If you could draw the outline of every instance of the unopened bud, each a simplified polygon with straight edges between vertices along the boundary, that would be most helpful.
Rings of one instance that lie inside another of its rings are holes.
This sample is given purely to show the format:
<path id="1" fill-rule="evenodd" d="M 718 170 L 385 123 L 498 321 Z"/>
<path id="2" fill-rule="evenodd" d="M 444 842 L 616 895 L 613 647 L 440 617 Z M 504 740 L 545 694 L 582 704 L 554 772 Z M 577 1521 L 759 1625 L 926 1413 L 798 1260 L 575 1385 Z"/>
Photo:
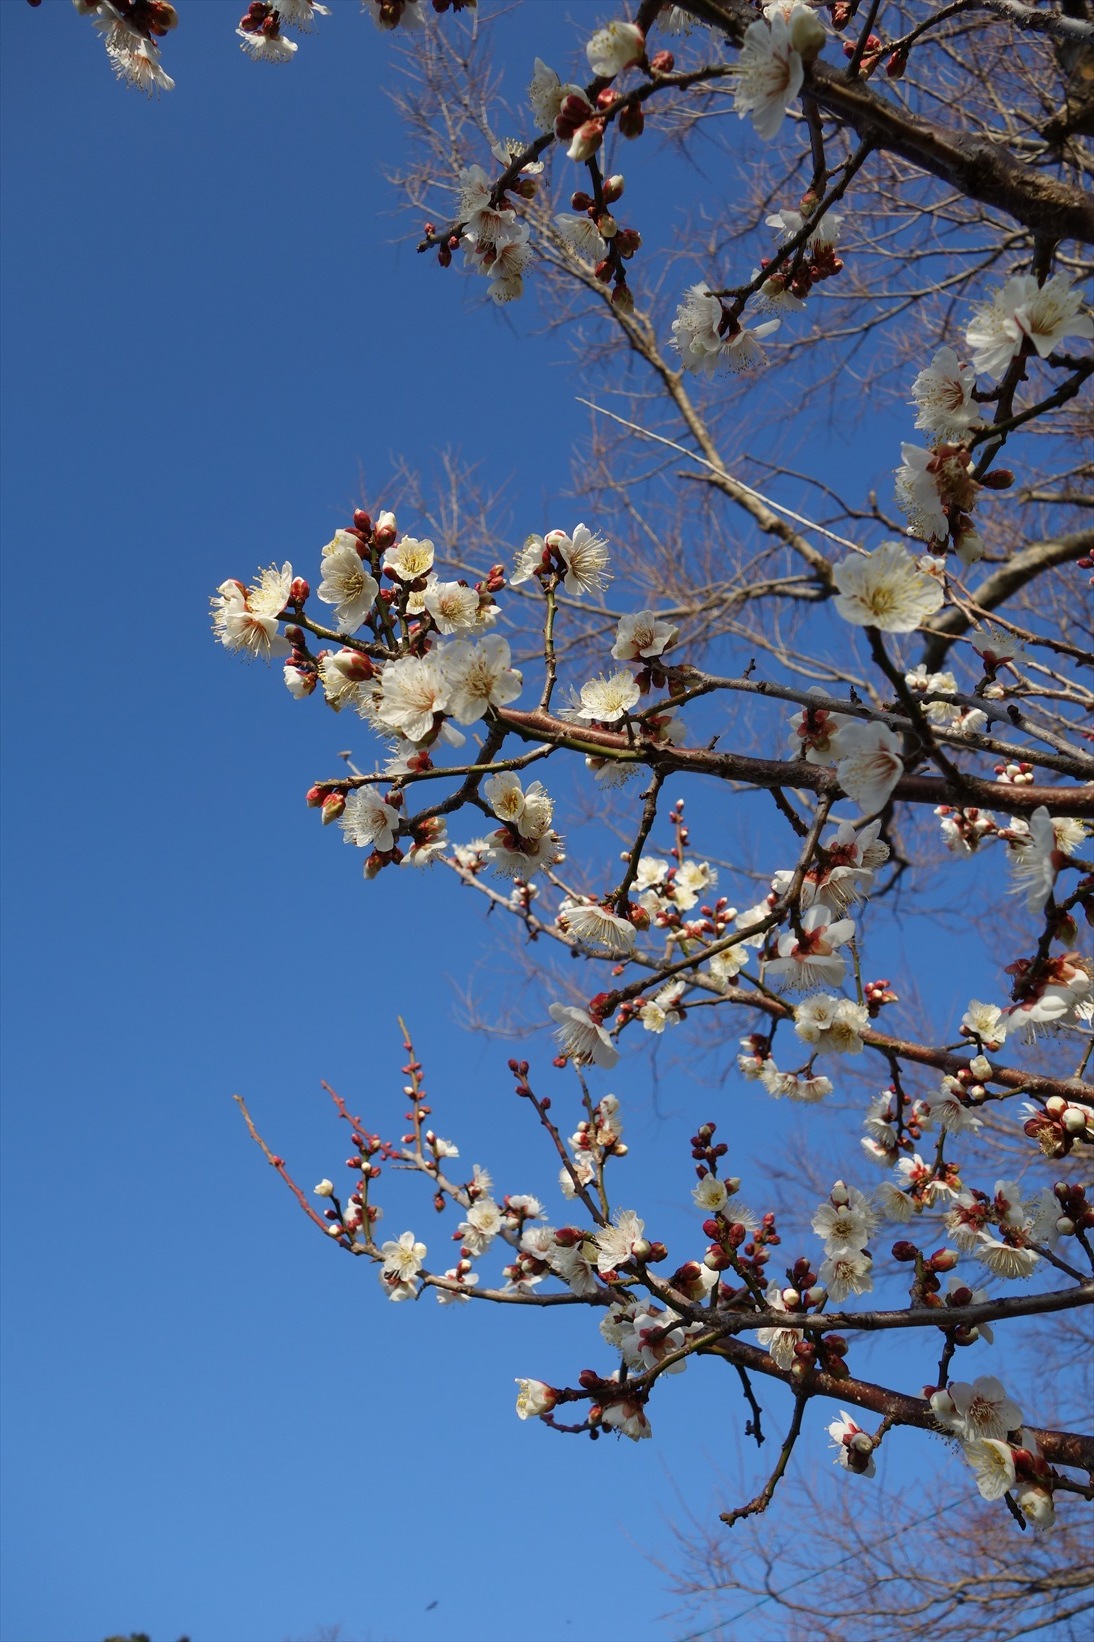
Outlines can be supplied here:
<path id="1" fill-rule="evenodd" d="M 639 138 L 644 130 L 644 113 L 640 104 L 629 104 L 621 113 L 618 122 L 620 133 L 624 138 L 631 139 Z"/>
<path id="2" fill-rule="evenodd" d="M 570 159 L 581 163 L 591 158 L 601 146 L 604 134 L 604 128 L 601 121 L 593 119 L 584 122 L 574 133 L 567 152 Z"/>
<path id="3" fill-rule="evenodd" d="M 814 12 L 803 7 L 795 7 L 790 22 L 790 37 L 793 48 L 797 50 L 804 64 L 813 63 L 823 49 L 827 36 L 827 31 Z"/>
<path id="4" fill-rule="evenodd" d="M 345 795 L 341 791 L 333 790 L 326 795 L 321 805 L 321 819 L 324 826 L 329 824 L 339 819 L 345 811 L 346 805 Z"/>
<path id="5" fill-rule="evenodd" d="M 310 595 L 310 585 L 304 577 L 296 577 L 291 581 L 289 598 L 291 603 L 300 605 L 305 603 Z"/>
<path id="6" fill-rule="evenodd" d="M 660 50 L 653 54 L 649 60 L 650 69 L 656 73 L 668 74 L 673 72 L 675 65 L 674 55 L 669 50 Z"/>

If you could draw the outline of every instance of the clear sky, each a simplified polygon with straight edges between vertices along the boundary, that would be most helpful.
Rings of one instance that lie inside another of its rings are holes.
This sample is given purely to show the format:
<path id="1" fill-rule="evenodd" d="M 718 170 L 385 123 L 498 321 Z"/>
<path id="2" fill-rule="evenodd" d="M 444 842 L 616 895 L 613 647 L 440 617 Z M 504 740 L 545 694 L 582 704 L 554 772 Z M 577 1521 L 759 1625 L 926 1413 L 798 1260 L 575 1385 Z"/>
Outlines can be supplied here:
<path id="1" fill-rule="evenodd" d="M 115 85 L 92 29 L 60 1 L 3 0 L 3 334 L 6 1031 L 4 1035 L 4 1642 L 96 1642 L 112 1631 L 146 1630 L 156 1642 L 282 1642 L 338 1621 L 348 1642 L 657 1642 L 679 1634 L 655 1555 L 671 1556 L 668 1522 L 740 1496 L 741 1409 L 706 1367 L 718 1398 L 660 1397 L 654 1443 L 590 1445 L 516 1423 L 513 1376 L 565 1379 L 604 1356 L 588 1319 L 384 1303 L 373 1273 L 319 1243 L 246 1138 L 230 1096 L 238 1090 L 305 1187 L 338 1169 L 345 1148 L 318 1084 L 325 1076 L 375 1128 L 399 1129 L 398 1011 L 413 1025 L 437 1099 L 436 1125 L 510 1189 L 549 1193 L 555 1171 L 522 1141 L 501 1040 L 460 1029 L 467 983 L 487 1014 L 513 996 L 480 913 L 444 874 L 361 884 L 359 864 L 302 804 L 310 780 L 335 772 L 348 727 L 318 707 L 294 708 L 274 674 L 236 664 L 210 641 L 206 600 L 220 580 L 287 557 L 314 579 L 319 548 L 363 497 L 399 507 L 383 484 L 401 454 L 427 470 L 447 443 L 509 483 L 519 533 L 579 517 L 563 495 L 581 415 L 558 342 L 533 334 L 533 315 L 484 312 L 481 287 L 415 257 L 383 174 L 400 156 L 387 43 L 345 2 L 285 72 L 249 64 L 236 49 L 230 0 L 191 0 L 165 54 L 179 89 L 153 104 Z M 674 1073 L 652 1104 L 636 1072 L 628 1113 L 637 1197 L 686 1200 L 688 1132 L 705 1115 Z M 523 76 L 536 51 L 562 62 L 568 10 L 536 3 L 503 46 Z M 430 1240 L 423 1195 L 405 1219 Z M 822 1432 L 807 1463 L 830 1467 Z"/>

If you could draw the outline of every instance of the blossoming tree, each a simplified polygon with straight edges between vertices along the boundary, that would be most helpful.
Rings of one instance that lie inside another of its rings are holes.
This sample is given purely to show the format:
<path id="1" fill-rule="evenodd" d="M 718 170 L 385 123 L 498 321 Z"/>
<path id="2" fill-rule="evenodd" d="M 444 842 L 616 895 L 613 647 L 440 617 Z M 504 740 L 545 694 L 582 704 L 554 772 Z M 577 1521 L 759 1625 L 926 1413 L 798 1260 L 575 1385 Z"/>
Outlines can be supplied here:
<path id="1" fill-rule="evenodd" d="M 577 385 L 594 413 L 583 478 L 589 506 L 527 522 L 513 558 L 497 557 L 489 527 L 455 531 L 413 484 L 358 509 L 313 557 L 223 582 L 213 600 L 213 631 L 228 650 L 274 663 L 297 708 L 359 718 L 367 753 L 313 782 L 307 802 L 364 854 L 364 875 L 448 871 L 570 968 L 538 965 L 555 1054 L 508 1061 L 522 1115 L 558 1170 L 557 1204 L 499 1185 L 434 1131 L 422 1067 L 406 1035 L 407 1132 L 331 1093 L 352 1137 L 349 1185 L 301 1190 L 243 1110 L 256 1140 L 331 1245 L 373 1267 L 387 1299 L 586 1309 L 601 1365 L 560 1386 L 520 1378 L 516 1413 L 564 1433 L 647 1438 L 665 1380 L 701 1357 L 733 1372 L 751 1437 L 763 1442 L 766 1406 L 786 1405 L 778 1458 L 756 1496 L 726 1509 L 726 1524 L 768 1508 L 806 1421 L 824 1420 L 850 1488 L 868 1486 L 879 1446 L 901 1427 L 961 1448 L 971 1491 L 1040 1531 L 1093 1497 L 1094 1438 L 1054 1427 L 1032 1388 L 1004 1379 L 1009 1331 L 1035 1324 L 1046 1336 L 1091 1302 L 1094 1212 L 1080 1173 L 1094 1135 L 1091 1051 L 1094 779 L 1084 595 L 1093 552 L 1081 446 L 1094 323 L 1082 307 L 1083 248 L 1094 240 L 1087 139 L 1094 127 L 1094 26 L 1084 3 L 768 0 L 644 0 L 627 19 L 598 18 L 558 72 L 529 51 L 527 100 L 498 133 L 469 0 L 365 0 L 380 30 L 413 38 L 417 85 L 401 97 L 413 152 L 403 181 L 422 218 L 421 253 L 479 280 L 497 305 L 539 293 L 552 320 L 578 320 Z M 694 1208 L 692 1237 L 670 1250 L 629 1189 L 622 1107 L 607 1079 L 624 1053 L 669 1032 L 734 1047 L 733 1102 L 798 1101 L 824 1137 L 815 1198 L 788 1203 L 778 1180 L 748 1179 L 746 1209 L 719 1097 L 699 1096 L 676 1173 Z M 913 1008 L 914 975 L 877 974 L 873 954 L 939 881 L 955 906 L 993 884 L 994 994 L 972 997 L 948 954 L 945 996 Z M 121 77 L 146 90 L 171 89 L 159 52 L 178 15 L 163 0 L 80 0 Z M 890 505 L 836 458 L 865 399 L 907 417 Z M 685 242 L 659 263 L 645 222 L 626 213 L 649 164 L 698 193 Z M 327 9 L 311 0 L 255 3 L 238 24 L 243 50 L 285 64 Z M 388 1164 L 416 1172 L 458 1255 L 431 1259 L 435 1234 L 380 1226 Z M 855 1364 L 863 1339 L 899 1335 L 903 1376 L 876 1383 Z M 764 420 L 781 431 L 775 463 L 748 457 L 742 429 Z M 725 170 L 714 194 L 687 158 L 706 141 Z M 790 468 L 791 439 L 823 455 L 806 475 Z M 581 820 L 591 795 L 622 853 Z M 670 148 L 647 158 L 643 132 L 661 129 Z M 841 1097 L 863 1092 L 852 1131 Z"/>

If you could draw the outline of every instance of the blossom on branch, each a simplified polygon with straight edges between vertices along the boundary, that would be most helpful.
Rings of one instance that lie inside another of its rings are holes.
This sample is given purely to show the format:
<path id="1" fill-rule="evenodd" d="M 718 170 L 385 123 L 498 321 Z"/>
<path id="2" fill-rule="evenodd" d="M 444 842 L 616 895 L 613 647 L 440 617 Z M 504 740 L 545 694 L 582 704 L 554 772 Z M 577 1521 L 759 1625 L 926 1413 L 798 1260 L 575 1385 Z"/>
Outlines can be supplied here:
<path id="1" fill-rule="evenodd" d="M 619 1054 L 607 1031 L 585 1011 L 576 1007 L 553 1003 L 547 1010 L 557 1027 L 556 1036 L 562 1047 L 563 1053 L 577 1065 L 594 1063 L 608 1070 L 618 1062 Z"/>
<path id="2" fill-rule="evenodd" d="M 1027 340 L 1043 360 L 1066 337 L 1089 339 L 1094 335 L 1094 319 L 1079 312 L 1082 302 L 1082 290 L 1071 288 L 1065 275 L 1060 272 L 1039 285 L 1035 275 L 1014 275 L 986 302 L 981 304 L 965 335 L 975 369 L 995 378 L 1001 377 Z"/>
<path id="3" fill-rule="evenodd" d="M 738 62 L 734 66 L 734 106 L 739 118 L 750 117 L 758 135 L 768 141 L 777 134 L 789 106 L 797 97 L 803 83 L 803 61 L 792 39 L 792 25 L 779 13 L 769 21 L 756 21 L 747 27 Z"/>
<path id="4" fill-rule="evenodd" d="M 889 541 L 870 553 L 849 557 L 833 567 L 833 580 L 838 590 L 834 603 L 839 616 L 853 625 L 874 627 L 881 631 L 907 633 L 915 630 L 942 606 L 945 596 L 939 582 L 919 569 L 914 558 L 900 543 Z"/>
<path id="5" fill-rule="evenodd" d="M 903 773 L 904 767 L 901 751 L 901 738 L 885 724 L 875 721 L 868 724 L 854 723 L 840 733 L 840 756 L 837 766 L 837 776 L 841 787 L 848 797 L 854 801 L 864 815 L 873 815 L 884 808 Z"/>
<path id="6" fill-rule="evenodd" d="M 622 21 L 614 21 L 593 33 L 586 46 L 586 55 L 592 74 L 598 78 L 611 79 L 633 64 L 640 62 L 645 53 L 646 43 L 644 33 L 637 25 Z"/>

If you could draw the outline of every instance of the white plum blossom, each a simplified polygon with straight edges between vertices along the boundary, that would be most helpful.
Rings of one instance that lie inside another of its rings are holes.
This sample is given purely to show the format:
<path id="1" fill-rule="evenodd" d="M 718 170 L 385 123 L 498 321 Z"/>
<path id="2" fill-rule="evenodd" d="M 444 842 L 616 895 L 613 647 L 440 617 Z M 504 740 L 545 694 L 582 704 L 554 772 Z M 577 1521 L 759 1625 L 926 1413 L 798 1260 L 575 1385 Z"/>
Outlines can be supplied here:
<path id="1" fill-rule="evenodd" d="M 912 402 L 919 408 L 915 426 L 949 442 L 961 442 L 968 433 L 981 425 L 980 408 L 972 396 L 977 371 L 969 364 L 962 365 L 952 347 L 943 347 L 936 352 L 930 365 L 918 374 L 912 385 Z"/>
<path id="2" fill-rule="evenodd" d="M 763 365 L 765 357 L 759 342 L 779 328 L 779 320 L 770 320 L 749 329 L 738 324 L 728 325 L 721 301 L 700 282 L 692 287 L 678 308 L 672 327 L 674 345 L 680 354 L 684 370 L 699 370 L 709 375 L 722 367 L 739 374 Z"/>
<path id="3" fill-rule="evenodd" d="M 416 1240 L 412 1231 L 404 1231 L 397 1240 L 388 1240 L 381 1247 L 382 1262 L 380 1276 L 391 1300 L 398 1301 L 413 1297 L 417 1292 L 415 1279 L 420 1271 L 427 1253 L 426 1244 Z"/>
<path id="4" fill-rule="evenodd" d="M 522 1420 L 541 1416 L 551 1412 L 557 1402 L 558 1394 L 554 1388 L 539 1380 L 518 1378 L 515 1382 L 519 1388 L 516 1406 L 517 1415 Z"/>
<path id="5" fill-rule="evenodd" d="M 1051 1491 L 1043 1487 L 1032 1485 L 1025 1488 L 1017 1495 L 1016 1503 L 1023 1516 L 1037 1529 L 1042 1532 L 1050 1530 L 1055 1525 L 1055 1509 Z"/>
<path id="6" fill-rule="evenodd" d="M 791 103 L 797 98 L 803 79 L 803 60 L 792 40 L 791 26 L 783 16 L 777 14 L 770 22 L 756 21 L 746 29 L 738 60 L 734 67 L 734 106 L 739 118 L 750 117 L 759 136 L 767 141 L 775 136 Z"/>
<path id="7" fill-rule="evenodd" d="M 1008 850 L 1014 879 L 1011 893 L 1025 895 L 1027 911 L 1039 914 L 1052 893 L 1058 870 L 1057 856 L 1062 853 L 1054 824 L 1045 806 L 1039 806 L 1030 816 L 1023 835 L 1019 834 Z M 1017 834 L 1018 829 L 1012 826 L 1011 831 Z"/>
<path id="8" fill-rule="evenodd" d="M 901 738 L 883 723 L 875 721 L 867 724 L 857 723 L 847 726 L 840 734 L 840 757 L 837 767 L 837 777 L 844 792 L 859 808 L 863 815 L 872 815 L 883 809 L 903 774 L 904 768 L 901 752 Z"/>
<path id="9" fill-rule="evenodd" d="M 943 590 L 937 579 L 922 572 L 909 552 L 899 542 L 889 541 L 866 555 L 852 555 L 834 567 L 833 579 L 838 591 L 834 604 L 839 615 L 853 625 L 871 626 L 883 631 L 904 633 L 914 631 L 931 615 L 940 609 L 944 601 Z"/>
<path id="10" fill-rule="evenodd" d="M 338 713 L 349 704 L 363 712 L 367 711 L 364 697 L 367 681 L 361 653 L 355 650 L 345 649 L 335 652 L 321 654 L 318 661 L 318 674 L 327 703 Z M 376 690 L 375 681 L 370 688 Z"/>
<path id="11" fill-rule="evenodd" d="M 726 1183 L 714 1175 L 709 1173 L 701 1178 L 691 1194 L 696 1204 L 708 1217 L 721 1212 L 725 1207 L 730 1195 Z"/>
<path id="12" fill-rule="evenodd" d="M 633 676 L 628 671 L 622 670 L 610 677 L 600 676 L 583 685 L 580 690 L 581 716 L 587 720 L 605 723 L 615 723 L 637 704 L 640 698 L 639 688 Z"/>
<path id="13" fill-rule="evenodd" d="M 844 219 L 840 213 L 829 210 L 811 231 L 806 241 L 806 249 L 814 257 L 830 250 L 838 240 L 839 229 Z M 806 219 L 799 210 L 783 208 L 765 219 L 766 225 L 779 231 L 781 243 L 786 243 L 798 236 L 805 225 Z"/>
<path id="14" fill-rule="evenodd" d="M 803 1001 L 794 1008 L 795 1033 L 818 1052 L 826 1051 L 840 1053 L 857 1054 L 864 1048 L 860 1033 L 868 1025 L 869 1015 L 866 1007 L 846 998 L 838 998 L 828 995 L 819 995 Z"/>
<path id="15" fill-rule="evenodd" d="M 380 722 L 412 742 L 419 742 L 430 736 L 435 726 L 435 717 L 448 709 L 449 684 L 437 656 L 431 654 L 423 657 L 405 656 L 386 665 L 382 677 L 382 694 L 376 708 Z"/>
<path id="16" fill-rule="evenodd" d="M 876 1467 L 873 1455 L 874 1441 L 852 1418 L 846 1411 L 841 1410 L 839 1419 L 830 1423 L 827 1429 L 833 1445 L 836 1449 L 836 1463 L 854 1473 L 869 1478 L 875 1475 Z"/>
<path id="17" fill-rule="evenodd" d="M 519 696 L 523 682 L 521 673 L 510 667 L 510 646 L 499 634 L 487 634 L 481 641 L 453 640 L 444 646 L 441 659 L 444 675 L 448 682 L 448 710 L 460 724 L 469 724 L 485 716 L 490 709 L 505 706 Z"/>
<path id="18" fill-rule="evenodd" d="M 635 942 L 635 927 L 627 920 L 599 903 L 585 904 L 567 901 L 559 908 L 559 920 L 581 943 L 601 947 L 614 954 L 623 955 L 632 952 Z"/>
<path id="19" fill-rule="evenodd" d="M 790 1369 L 795 1361 L 794 1349 L 802 1337 L 800 1329 L 776 1327 L 770 1328 L 765 1327 L 757 1331 L 756 1338 L 759 1345 L 766 1349 L 777 1365 L 785 1371 Z M 777 1312 L 788 1311 L 781 1286 L 774 1280 L 767 1289 L 765 1296 L 768 1309 Z"/>
<path id="20" fill-rule="evenodd" d="M 972 362 L 976 370 L 999 379 L 1028 338 L 1040 357 L 1045 359 L 1065 337 L 1091 338 L 1094 334 L 1094 323 L 1089 315 L 1081 315 L 1082 291 L 1070 287 L 1066 275 L 1059 273 L 1039 285 L 1034 275 L 1014 275 L 986 302 L 980 305 L 966 332 L 966 342 L 973 351 Z"/>
<path id="21" fill-rule="evenodd" d="M 968 511 L 975 503 L 978 487 L 971 477 L 968 453 L 960 446 L 926 449 L 906 442 L 901 445 L 902 464 L 895 475 L 895 493 L 898 504 L 909 520 L 909 531 L 926 540 L 946 541 L 951 526 L 947 506 Z M 972 543 L 965 547 L 966 563 L 979 556 Z"/>
<path id="22" fill-rule="evenodd" d="M 960 1026 L 987 1048 L 999 1048 L 1005 1040 L 1007 1024 L 1001 1009 L 996 1005 L 984 1003 L 974 998 L 970 1002 L 961 1020 Z"/>
<path id="23" fill-rule="evenodd" d="M 510 207 L 501 208 L 491 204 L 493 182 L 481 166 L 474 164 L 460 170 L 458 179 L 460 192 L 459 208 L 465 229 L 464 249 L 472 251 L 494 250 L 517 235 L 518 227 L 515 211 Z"/>
<path id="24" fill-rule="evenodd" d="M 949 1133 L 976 1132 L 982 1127 L 982 1119 L 963 1101 L 964 1086 L 958 1079 L 946 1076 L 937 1090 L 929 1092 L 925 1102 L 929 1116 L 928 1121 L 938 1121 L 941 1127 Z"/>
<path id="25" fill-rule="evenodd" d="M 560 557 L 565 568 L 563 583 L 566 592 L 575 597 L 601 590 L 609 578 L 605 573 L 609 558 L 607 541 L 581 523 L 576 526 L 571 538 L 561 531 L 552 532 L 548 540 Z"/>
<path id="26" fill-rule="evenodd" d="M 398 812 L 380 798 L 373 788 L 359 787 L 346 795 L 345 808 L 340 820 L 346 843 L 362 847 L 372 847 L 384 853 L 393 851 L 399 822 Z"/>
<path id="27" fill-rule="evenodd" d="M 405 583 L 427 576 L 433 566 L 435 553 L 433 541 L 426 539 L 418 539 L 407 536 L 384 552 L 384 567 Z"/>
<path id="28" fill-rule="evenodd" d="M 485 625 L 497 615 L 497 607 L 490 605 L 484 613 L 480 607 L 479 593 L 474 589 L 459 582 L 441 582 L 432 578 L 424 591 L 423 604 L 439 633 L 445 636 L 469 633 Z"/>
<path id="29" fill-rule="evenodd" d="M 255 584 L 245 589 L 239 582 L 230 580 L 222 583 L 211 601 L 213 630 L 220 642 L 230 650 L 237 650 L 266 660 L 287 655 L 292 647 L 278 632 L 278 619 L 288 602 L 293 576 L 291 564 L 285 562 L 279 571 L 274 564 L 259 572 Z"/>
<path id="30" fill-rule="evenodd" d="M 692 860 L 688 860 L 683 862 L 677 870 L 673 882 L 673 902 L 680 911 L 687 911 L 696 905 L 701 894 L 717 883 L 717 869 L 705 862 Z"/>
<path id="31" fill-rule="evenodd" d="M 526 881 L 538 871 L 556 864 L 563 859 L 562 840 L 551 828 L 533 837 L 513 833 L 507 829 L 502 829 L 487 840 L 489 859 L 495 871 L 502 875 Z"/>
<path id="32" fill-rule="evenodd" d="M 502 1215 L 498 1204 L 489 1197 L 476 1201 L 468 1211 L 466 1219 L 458 1227 L 463 1245 L 470 1256 L 478 1256 L 485 1252 L 502 1227 Z"/>
<path id="33" fill-rule="evenodd" d="M 618 1061 L 619 1053 L 606 1030 L 585 1011 L 575 1007 L 555 1003 L 550 1005 L 548 1012 L 556 1023 L 556 1035 L 565 1054 L 577 1065 L 593 1063 L 609 1070 Z"/>
<path id="34" fill-rule="evenodd" d="M 241 49 L 256 61 L 271 63 L 284 63 L 292 60 L 298 49 L 297 43 L 282 36 L 276 26 L 268 32 L 264 29 L 249 30 L 239 27 L 236 32 L 241 41 Z"/>
<path id="35" fill-rule="evenodd" d="M 116 16 L 96 18 L 95 25 L 102 32 L 109 62 L 117 78 L 150 96 L 174 89 L 175 80 L 163 69 L 158 49 L 153 41 L 144 37 L 128 26 L 123 18 Z"/>
<path id="36" fill-rule="evenodd" d="M 719 986 L 724 987 L 734 980 L 750 959 L 750 950 L 743 942 L 734 944 L 712 955 L 708 966 L 711 977 Z"/>
<path id="37" fill-rule="evenodd" d="M 988 1439 L 1004 1440 L 1009 1432 L 1022 1426 L 1022 1410 L 1007 1394 L 1001 1382 L 993 1376 L 980 1376 L 972 1383 L 956 1382 L 930 1396 L 930 1407 L 936 1421 L 942 1429 L 970 1442 Z"/>
<path id="38" fill-rule="evenodd" d="M 369 572 L 358 551 L 358 538 L 347 531 L 341 529 L 322 549 L 322 579 L 316 591 L 320 601 L 335 606 L 335 623 L 339 632 L 352 633 L 364 622 L 370 611 L 379 589 L 378 583 Z"/>
<path id="39" fill-rule="evenodd" d="M 815 1233 L 824 1240 L 825 1253 L 830 1257 L 845 1249 L 859 1250 L 864 1248 L 878 1223 L 878 1218 L 867 1197 L 861 1192 L 838 1181 L 834 1187 L 830 1199 L 820 1205 L 811 1223 Z"/>
<path id="40" fill-rule="evenodd" d="M 282 24 L 303 32 L 311 32 L 314 28 L 316 18 L 330 16 L 330 8 L 316 0 L 278 0 L 277 8 Z"/>
<path id="41" fill-rule="evenodd" d="M 615 1270 L 633 1258 L 636 1252 L 644 1255 L 647 1247 L 644 1235 L 644 1221 L 632 1210 L 618 1210 L 614 1216 L 610 1225 L 598 1228 L 593 1238 L 597 1247 L 597 1267 L 602 1274 Z"/>
<path id="42" fill-rule="evenodd" d="M 985 1500 L 999 1500 L 1015 1484 L 1016 1476 L 1013 1452 L 1009 1444 L 996 1438 L 981 1438 L 963 1442 L 962 1450 L 966 1460 L 975 1473 L 978 1491 Z"/>
<path id="43" fill-rule="evenodd" d="M 871 1290 L 873 1286 L 871 1272 L 872 1261 L 870 1255 L 863 1250 L 840 1244 L 821 1265 L 818 1274 L 820 1284 L 827 1289 L 832 1300 L 839 1304 L 849 1293 L 860 1295 Z"/>
<path id="44" fill-rule="evenodd" d="M 1017 1244 L 996 1239 L 989 1232 L 982 1232 L 973 1251 L 975 1256 L 993 1275 L 1011 1280 L 1024 1279 L 1030 1276 L 1040 1261 L 1035 1250 Z"/>
<path id="45" fill-rule="evenodd" d="M 674 625 L 656 617 L 652 611 L 645 610 L 620 618 L 616 638 L 611 651 L 612 657 L 623 662 L 657 658 L 676 642 L 680 630 Z"/>
<path id="46" fill-rule="evenodd" d="M 685 989 L 685 982 L 674 982 L 663 988 L 651 999 L 646 1001 L 641 1007 L 640 1016 L 644 1029 L 659 1035 L 669 1026 L 678 1024 L 684 1017 L 679 1005 L 679 1001 Z"/>
<path id="47" fill-rule="evenodd" d="M 616 1430 L 635 1441 L 651 1437 L 653 1433 L 643 1405 L 635 1398 L 624 1398 L 613 1402 L 604 1408 L 601 1419 L 602 1426 Z"/>
<path id="48" fill-rule="evenodd" d="M 846 961 L 837 951 L 855 935 L 855 923 L 850 919 L 833 920 L 829 909 L 814 904 L 802 916 L 800 937 L 795 930 L 787 931 L 778 938 L 778 957 L 768 962 L 766 972 L 781 988 L 792 991 L 806 991 L 823 984 L 840 985 L 846 971 Z"/>
<path id="49" fill-rule="evenodd" d="M 528 225 L 521 222 L 509 237 L 491 250 L 481 254 L 469 250 L 465 236 L 464 247 L 472 265 L 488 276 L 490 283 L 488 294 L 495 303 L 504 304 L 523 295 L 523 275 L 533 256 Z"/>
<path id="50" fill-rule="evenodd" d="M 611 79 L 628 67 L 639 62 L 645 54 L 646 41 L 643 32 L 636 24 L 623 21 L 614 21 L 593 33 L 586 46 L 586 55 L 592 74 L 599 78 Z"/>
<path id="51" fill-rule="evenodd" d="M 537 127 L 544 132 L 553 132 L 562 102 L 569 94 L 584 98 L 582 88 L 573 84 L 563 84 L 558 75 L 541 60 L 535 58 L 533 76 L 529 89 L 529 100 Z"/>
<path id="52" fill-rule="evenodd" d="M 596 222 L 587 215 L 575 215 L 563 213 L 555 215 L 554 225 L 564 242 L 578 255 L 592 262 L 599 262 L 606 254 L 607 244 L 596 226 Z"/>

